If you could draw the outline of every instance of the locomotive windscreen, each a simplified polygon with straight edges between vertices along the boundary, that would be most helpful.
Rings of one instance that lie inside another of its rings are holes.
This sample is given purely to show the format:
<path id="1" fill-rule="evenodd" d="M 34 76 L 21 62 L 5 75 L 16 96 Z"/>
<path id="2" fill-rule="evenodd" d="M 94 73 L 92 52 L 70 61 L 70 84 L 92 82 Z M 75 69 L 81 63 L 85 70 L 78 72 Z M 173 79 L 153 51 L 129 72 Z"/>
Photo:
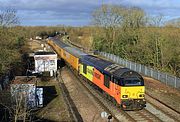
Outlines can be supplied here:
<path id="1" fill-rule="evenodd" d="M 134 78 L 126 78 L 122 80 L 121 83 L 122 86 L 144 86 L 144 81 L 142 79 Z"/>

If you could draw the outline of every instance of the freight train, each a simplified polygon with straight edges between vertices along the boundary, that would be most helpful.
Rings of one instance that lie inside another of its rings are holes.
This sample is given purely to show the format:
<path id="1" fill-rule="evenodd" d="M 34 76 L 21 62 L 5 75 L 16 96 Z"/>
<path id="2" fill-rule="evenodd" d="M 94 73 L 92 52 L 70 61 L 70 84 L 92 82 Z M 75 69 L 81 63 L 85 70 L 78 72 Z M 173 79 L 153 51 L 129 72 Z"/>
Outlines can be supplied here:
<path id="1" fill-rule="evenodd" d="M 47 42 L 57 53 L 61 59 L 62 59 L 76 71 L 78 72 L 78 74 L 82 76 L 101 90 L 103 94 L 104 94 L 110 98 L 116 105 L 121 107 L 124 110 L 137 110 L 142 109 L 146 106 L 145 95 L 145 90 L 144 81 L 141 75 L 136 72 L 129 69 L 116 64 L 110 61 L 108 61 L 93 55 L 90 55 L 81 51 L 80 50 L 65 43 L 54 37 L 50 37 Z"/>

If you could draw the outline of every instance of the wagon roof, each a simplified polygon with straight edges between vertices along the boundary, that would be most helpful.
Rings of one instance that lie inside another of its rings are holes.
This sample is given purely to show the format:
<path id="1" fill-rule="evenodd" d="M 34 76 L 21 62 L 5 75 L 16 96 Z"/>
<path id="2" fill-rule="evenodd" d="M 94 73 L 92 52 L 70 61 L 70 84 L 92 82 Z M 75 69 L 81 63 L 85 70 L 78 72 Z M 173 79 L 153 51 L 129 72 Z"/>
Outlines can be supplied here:
<path id="1" fill-rule="evenodd" d="M 67 47 L 69 47 L 69 45 L 63 42 L 58 39 L 53 38 L 53 40 L 56 44 L 62 48 Z"/>
<path id="2" fill-rule="evenodd" d="M 66 47 L 63 49 L 69 52 L 69 53 L 74 55 L 75 56 L 79 58 L 82 56 L 87 55 L 87 54 L 83 52 L 76 48 L 72 47 Z"/>

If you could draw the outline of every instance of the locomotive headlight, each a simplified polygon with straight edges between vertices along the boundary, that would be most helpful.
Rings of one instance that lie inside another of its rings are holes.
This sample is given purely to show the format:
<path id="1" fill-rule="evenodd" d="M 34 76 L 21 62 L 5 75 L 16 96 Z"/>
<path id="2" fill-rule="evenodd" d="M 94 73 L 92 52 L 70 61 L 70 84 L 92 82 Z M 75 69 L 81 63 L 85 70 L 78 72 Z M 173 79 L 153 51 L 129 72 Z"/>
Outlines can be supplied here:
<path id="1" fill-rule="evenodd" d="M 122 98 L 128 98 L 128 95 L 122 95 Z"/>
<path id="2" fill-rule="evenodd" d="M 139 97 L 144 97 L 144 94 L 140 94 Z"/>

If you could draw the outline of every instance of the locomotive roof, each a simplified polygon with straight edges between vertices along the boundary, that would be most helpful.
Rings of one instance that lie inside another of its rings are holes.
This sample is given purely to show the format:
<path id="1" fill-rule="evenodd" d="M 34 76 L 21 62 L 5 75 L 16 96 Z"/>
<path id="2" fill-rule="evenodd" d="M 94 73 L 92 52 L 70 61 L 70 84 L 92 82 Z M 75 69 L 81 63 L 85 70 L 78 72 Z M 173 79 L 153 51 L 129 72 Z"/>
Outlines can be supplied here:
<path id="1" fill-rule="evenodd" d="M 130 77 L 128 78 L 132 77 L 141 78 L 143 77 L 138 73 L 130 69 L 126 68 L 122 68 L 117 70 L 113 73 L 114 77 L 121 78 L 125 78 Z"/>
<path id="2" fill-rule="evenodd" d="M 127 68 L 125 68 L 121 66 L 106 60 L 90 55 L 85 55 L 87 56 L 82 56 L 84 57 L 80 60 L 83 62 L 87 63 L 89 65 L 93 66 L 102 72 L 106 73 L 107 74 L 112 75 L 117 78 L 123 78 L 127 76 L 130 77 L 136 77 L 141 78 L 141 76 L 136 72 Z"/>
<path id="3" fill-rule="evenodd" d="M 99 70 L 105 72 L 107 72 L 108 74 L 108 72 L 104 70 L 104 69 L 110 65 L 114 64 L 113 63 L 106 60 L 104 60 L 100 58 L 90 55 L 85 55 L 87 56 L 83 56 L 83 59 L 82 57 L 81 61 L 87 63 L 89 65 L 93 66 Z"/>

